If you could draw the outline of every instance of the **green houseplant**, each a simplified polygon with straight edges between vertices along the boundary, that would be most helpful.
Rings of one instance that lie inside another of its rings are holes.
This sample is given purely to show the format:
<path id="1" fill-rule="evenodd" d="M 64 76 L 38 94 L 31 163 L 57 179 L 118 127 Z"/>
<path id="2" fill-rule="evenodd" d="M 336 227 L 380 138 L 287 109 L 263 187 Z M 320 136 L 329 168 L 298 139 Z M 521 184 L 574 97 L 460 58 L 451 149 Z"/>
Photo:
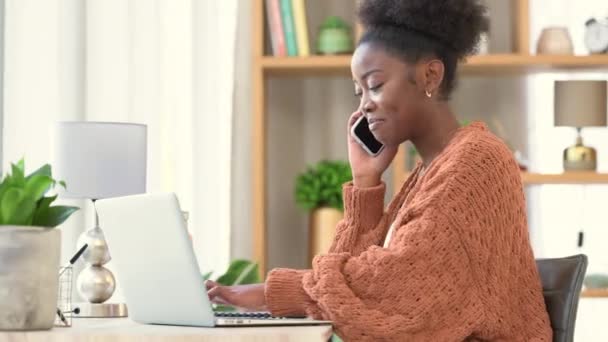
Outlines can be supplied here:
<path id="1" fill-rule="evenodd" d="M 348 163 L 343 161 L 337 161 L 323 160 L 308 168 L 297 176 L 295 187 L 295 199 L 298 206 L 309 213 L 309 262 L 316 254 L 327 252 L 333 240 L 336 225 L 343 217 L 342 185 L 352 179 L 352 172 Z"/>
<path id="2" fill-rule="evenodd" d="M 58 185 L 65 187 L 65 183 L 53 180 L 50 165 L 45 165 L 26 177 L 24 160 L 20 161 L 11 165 L 10 173 L 4 176 L 0 185 L 0 259 L 8 261 L 0 264 L 0 330 L 37 330 L 50 329 L 53 325 L 56 311 L 60 249 L 60 231 L 54 228 L 70 217 L 79 208 L 68 206 L 52 206 L 58 195 L 47 196 L 47 193 Z"/>
<path id="3" fill-rule="evenodd" d="M 317 42 L 317 52 L 320 54 L 343 54 L 352 53 L 354 49 L 354 44 L 350 27 L 342 18 L 335 16 L 328 16 L 320 27 L 319 30 Z"/>

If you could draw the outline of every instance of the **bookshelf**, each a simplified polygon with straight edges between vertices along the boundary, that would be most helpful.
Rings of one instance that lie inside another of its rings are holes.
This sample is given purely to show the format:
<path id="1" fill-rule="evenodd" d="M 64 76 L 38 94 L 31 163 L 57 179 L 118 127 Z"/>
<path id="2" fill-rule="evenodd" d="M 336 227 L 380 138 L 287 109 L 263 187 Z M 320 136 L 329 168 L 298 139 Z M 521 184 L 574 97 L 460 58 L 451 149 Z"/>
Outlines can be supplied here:
<path id="1" fill-rule="evenodd" d="M 267 89 L 268 79 L 283 78 L 297 79 L 311 76 L 350 77 L 350 55 L 295 57 L 276 57 L 266 54 L 266 36 L 268 32 L 266 25 L 264 0 L 253 0 L 252 27 L 252 131 L 252 167 L 253 245 L 254 259 L 259 263 L 261 273 L 265 274 L 267 270 L 267 223 L 268 219 L 267 196 L 267 107 L 270 99 Z M 493 76 L 536 73 L 551 70 L 587 70 L 608 69 L 608 55 L 577 56 L 531 55 L 530 50 L 530 0 L 509 0 L 511 8 L 512 48 L 511 53 L 476 56 L 472 56 L 460 66 L 459 71 L 462 75 L 472 75 Z M 542 174 L 524 172 L 521 177 L 525 185 L 548 184 L 608 184 L 608 174 L 584 173 Z M 396 189 L 408 175 L 406 150 L 403 144 L 393 163 L 393 183 Z"/>

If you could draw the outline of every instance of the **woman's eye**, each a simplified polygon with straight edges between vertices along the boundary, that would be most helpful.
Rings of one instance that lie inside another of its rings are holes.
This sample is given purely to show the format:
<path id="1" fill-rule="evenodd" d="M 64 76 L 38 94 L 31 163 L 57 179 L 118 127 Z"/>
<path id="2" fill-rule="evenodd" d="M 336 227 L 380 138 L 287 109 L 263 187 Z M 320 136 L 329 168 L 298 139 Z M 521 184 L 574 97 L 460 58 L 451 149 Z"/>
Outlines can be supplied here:
<path id="1" fill-rule="evenodd" d="M 382 86 L 384 84 L 377 84 L 379 85 L 371 86 L 370 85 L 369 90 L 373 92 L 375 92 L 379 90 Z"/>

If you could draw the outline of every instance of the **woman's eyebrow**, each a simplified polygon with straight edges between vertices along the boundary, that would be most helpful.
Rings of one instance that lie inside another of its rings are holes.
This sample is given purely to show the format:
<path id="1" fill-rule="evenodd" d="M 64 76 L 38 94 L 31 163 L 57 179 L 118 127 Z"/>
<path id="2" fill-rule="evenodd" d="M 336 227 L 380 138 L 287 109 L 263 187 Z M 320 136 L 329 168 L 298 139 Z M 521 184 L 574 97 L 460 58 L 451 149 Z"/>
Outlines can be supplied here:
<path id="1" fill-rule="evenodd" d="M 381 72 L 382 70 L 377 68 L 376 69 L 372 69 L 366 72 L 362 75 L 361 79 L 364 80 L 372 74 L 377 72 Z"/>
<path id="2" fill-rule="evenodd" d="M 373 69 L 364 73 L 361 79 L 363 81 L 372 74 L 377 72 L 381 72 L 383 70 L 379 69 Z M 357 81 L 354 77 L 352 80 L 356 86 L 358 83 Z"/>

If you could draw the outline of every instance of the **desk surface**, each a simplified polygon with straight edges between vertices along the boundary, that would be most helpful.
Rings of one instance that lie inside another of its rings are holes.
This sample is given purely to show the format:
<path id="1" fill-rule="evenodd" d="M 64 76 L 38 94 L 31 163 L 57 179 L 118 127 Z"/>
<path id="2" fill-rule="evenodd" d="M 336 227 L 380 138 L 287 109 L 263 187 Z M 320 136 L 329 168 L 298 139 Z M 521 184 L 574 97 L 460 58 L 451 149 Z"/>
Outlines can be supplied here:
<path id="1" fill-rule="evenodd" d="M 15 342 L 70 342 L 74 341 L 85 342 L 125 342 L 129 341 L 148 342 L 187 342 L 228 341 L 232 342 L 249 341 L 271 342 L 276 341 L 318 341 L 327 342 L 332 336 L 332 326 L 264 327 L 208 328 L 149 325 L 138 324 L 127 318 L 119 319 L 94 319 L 80 318 L 72 320 L 73 326 L 69 328 L 63 328 L 57 327 L 47 331 L 25 332 L 0 332 L 0 341 Z"/>

